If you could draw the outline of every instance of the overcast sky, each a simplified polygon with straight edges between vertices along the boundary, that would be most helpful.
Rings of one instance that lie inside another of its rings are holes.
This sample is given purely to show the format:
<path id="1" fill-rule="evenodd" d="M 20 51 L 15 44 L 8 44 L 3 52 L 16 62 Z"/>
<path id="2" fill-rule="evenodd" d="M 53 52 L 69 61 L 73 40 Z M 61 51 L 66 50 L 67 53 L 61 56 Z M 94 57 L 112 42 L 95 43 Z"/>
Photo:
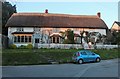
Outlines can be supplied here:
<path id="1" fill-rule="evenodd" d="M 82 0 L 80 1 L 74 1 L 76 0 L 72 1 L 72 0 L 68 2 L 50 2 L 50 0 L 49 1 L 45 0 L 43 0 L 47 2 L 44 2 L 36 0 L 37 1 L 33 0 L 35 1 L 31 0 L 23 0 L 25 1 L 19 0 L 9 0 L 13 5 L 16 4 L 17 10 L 17 12 L 38 12 L 43 13 L 45 9 L 48 9 L 49 11 L 49 13 L 55 13 L 66 14 L 81 15 L 95 15 L 98 13 L 96 12 L 101 12 L 101 17 L 105 22 L 110 29 L 114 21 L 118 21 L 118 1 L 116 0 L 114 0 L 114 3 L 113 0 L 109 0 L 109 3 L 107 0 L 103 0 L 103 3 L 102 0 L 98 2 L 99 1 L 92 0 L 90 3 L 90 0 L 84 0 L 84 3 Z"/>

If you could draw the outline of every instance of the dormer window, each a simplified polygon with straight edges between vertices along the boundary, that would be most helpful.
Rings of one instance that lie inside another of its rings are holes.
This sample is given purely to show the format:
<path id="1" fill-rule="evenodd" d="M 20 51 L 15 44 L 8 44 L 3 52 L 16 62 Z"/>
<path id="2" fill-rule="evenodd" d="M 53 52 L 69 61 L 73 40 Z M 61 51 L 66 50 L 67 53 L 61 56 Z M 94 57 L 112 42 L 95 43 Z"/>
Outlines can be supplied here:
<path id="1" fill-rule="evenodd" d="M 17 32 L 23 32 L 25 30 L 22 28 L 17 28 Z"/>

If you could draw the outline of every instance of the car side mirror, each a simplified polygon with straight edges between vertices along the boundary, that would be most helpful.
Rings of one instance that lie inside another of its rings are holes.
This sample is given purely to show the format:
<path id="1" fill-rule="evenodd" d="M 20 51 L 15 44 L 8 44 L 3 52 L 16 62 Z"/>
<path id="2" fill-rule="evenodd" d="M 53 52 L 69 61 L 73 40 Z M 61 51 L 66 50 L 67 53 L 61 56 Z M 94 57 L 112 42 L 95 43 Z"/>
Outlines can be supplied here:
<path id="1" fill-rule="evenodd" d="M 94 53 L 91 55 L 96 55 Z"/>

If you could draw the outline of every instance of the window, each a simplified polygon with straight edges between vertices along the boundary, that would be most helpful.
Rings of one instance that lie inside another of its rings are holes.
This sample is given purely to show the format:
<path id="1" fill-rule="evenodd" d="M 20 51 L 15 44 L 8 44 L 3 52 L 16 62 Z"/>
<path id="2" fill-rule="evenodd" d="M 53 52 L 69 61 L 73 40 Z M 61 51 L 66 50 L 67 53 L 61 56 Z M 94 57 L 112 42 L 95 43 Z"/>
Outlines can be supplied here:
<path id="1" fill-rule="evenodd" d="M 32 37 L 30 36 L 14 36 L 14 43 L 17 43 L 15 42 L 19 43 L 22 42 L 20 43 L 25 43 L 32 42 Z"/>
<path id="2" fill-rule="evenodd" d="M 52 38 L 52 43 L 60 43 L 59 39 L 61 38 L 59 37 L 52 37 L 51 40 Z"/>
<path id="3" fill-rule="evenodd" d="M 25 42 L 29 41 L 27 40 L 27 36 L 25 36 Z"/>
<path id="4" fill-rule="evenodd" d="M 21 36 L 21 42 L 24 42 L 24 36 Z"/>
<path id="5" fill-rule="evenodd" d="M 89 55 L 90 55 L 94 54 L 90 51 L 87 51 L 88 56 Z"/>
<path id="6" fill-rule="evenodd" d="M 82 55 L 87 55 L 86 52 L 81 52 Z"/>
<path id="7" fill-rule="evenodd" d="M 59 43 L 59 37 L 57 37 L 57 42 L 55 43 Z"/>
<path id="8" fill-rule="evenodd" d="M 18 42 L 20 42 L 20 36 L 18 36 Z"/>
<path id="9" fill-rule="evenodd" d="M 25 30 L 22 28 L 17 28 L 17 32 L 23 32 Z"/>
<path id="10" fill-rule="evenodd" d="M 53 37 L 53 43 L 55 43 L 55 37 Z"/>
<path id="11" fill-rule="evenodd" d="M 14 42 L 17 42 L 17 36 L 14 36 Z"/>
<path id="12" fill-rule="evenodd" d="M 35 39 L 35 43 L 39 43 L 39 39 Z"/>
<path id="13" fill-rule="evenodd" d="M 31 36 L 29 36 L 29 42 L 31 42 Z"/>

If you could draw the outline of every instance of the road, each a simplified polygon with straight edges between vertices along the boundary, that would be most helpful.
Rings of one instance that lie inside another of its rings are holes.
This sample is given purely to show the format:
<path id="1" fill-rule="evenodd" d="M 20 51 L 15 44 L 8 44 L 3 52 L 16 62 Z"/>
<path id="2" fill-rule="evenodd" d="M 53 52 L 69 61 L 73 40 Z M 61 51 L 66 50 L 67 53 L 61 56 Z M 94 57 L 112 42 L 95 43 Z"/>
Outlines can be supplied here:
<path id="1" fill-rule="evenodd" d="M 2 69 L 2 73 L 3 77 L 118 77 L 118 59 L 114 59 L 110 60 L 101 60 L 101 62 L 97 63 L 90 63 L 80 64 L 82 65 L 78 64 L 61 64 L 45 65 L 39 65 L 23 66 L 3 66 Z"/>

